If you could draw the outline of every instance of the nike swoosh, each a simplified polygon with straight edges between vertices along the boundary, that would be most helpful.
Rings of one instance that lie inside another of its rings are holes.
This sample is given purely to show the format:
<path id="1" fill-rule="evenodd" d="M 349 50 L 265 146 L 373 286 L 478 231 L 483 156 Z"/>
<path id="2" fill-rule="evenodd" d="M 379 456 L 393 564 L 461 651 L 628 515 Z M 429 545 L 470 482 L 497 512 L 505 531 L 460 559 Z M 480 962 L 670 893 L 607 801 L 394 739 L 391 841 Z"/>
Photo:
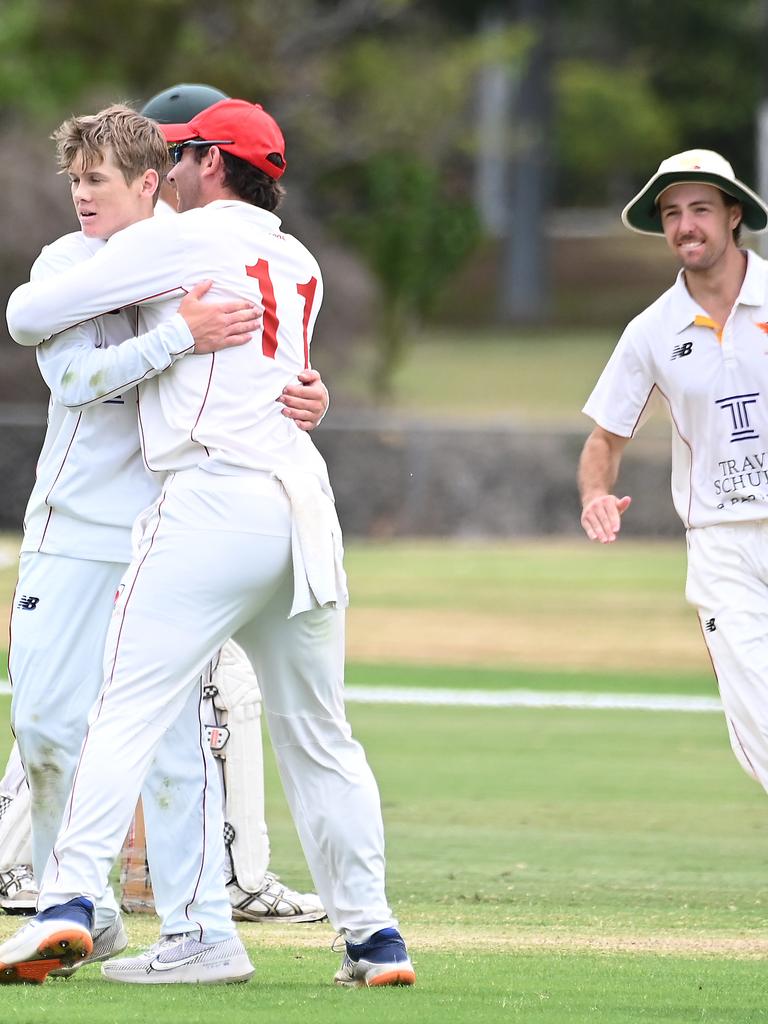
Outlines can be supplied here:
<path id="1" fill-rule="evenodd" d="M 158 958 L 150 962 L 149 969 L 162 972 L 170 970 L 193 963 L 199 960 L 201 954 L 197 953 L 181 959 L 172 961 L 162 961 Z"/>

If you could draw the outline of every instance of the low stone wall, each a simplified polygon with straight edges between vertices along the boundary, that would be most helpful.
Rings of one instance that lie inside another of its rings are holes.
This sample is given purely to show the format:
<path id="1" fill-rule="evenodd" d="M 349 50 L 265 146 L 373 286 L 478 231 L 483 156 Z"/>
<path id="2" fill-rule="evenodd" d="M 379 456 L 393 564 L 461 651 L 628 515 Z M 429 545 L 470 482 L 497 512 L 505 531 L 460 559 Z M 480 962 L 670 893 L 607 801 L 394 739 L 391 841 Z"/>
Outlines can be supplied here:
<path id="1" fill-rule="evenodd" d="M 322 426 L 315 436 L 329 466 L 342 525 L 347 536 L 416 536 L 503 537 L 580 533 L 580 509 L 575 480 L 577 461 L 589 425 L 582 431 L 539 431 L 507 427 L 449 426 L 384 419 L 360 427 L 337 418 Z M 672 506 L 670 492 L 669 441 L 665 436 L 637 442 L 628 448 L 619 487 L 636 498 L 625 524 L 627 535 L 664 536 L 680 534 L 682 528 Z"/>
<path id="2" fill-rule="evenodd" d="M 575 483 L 576 464 L 588 425 L 581 431 L 543 431 L 502 426 L 440 425 L 381 416 L 356 417 L 357 422 L 333 411 L 313 437 L 327 461 L 345 535 L 370 537 L 445 536 L 473 538 L 579 534 L 579 506 Z M 628 536 L 671 536 L 682 532 L 670 498 L 668 439 L 638 440 L 627 449 L 620 484 L 621 493 L 633 494 L 634 502 L 623 526 Z M 45 412 L 36 406 L 0 405 L 3 444 L 0 448 L 0 478 L 4 482 L 0 514 L 0 529 L 20 530 L 26 500 L 34 480 L 34 471 L 45 428 Z"/>

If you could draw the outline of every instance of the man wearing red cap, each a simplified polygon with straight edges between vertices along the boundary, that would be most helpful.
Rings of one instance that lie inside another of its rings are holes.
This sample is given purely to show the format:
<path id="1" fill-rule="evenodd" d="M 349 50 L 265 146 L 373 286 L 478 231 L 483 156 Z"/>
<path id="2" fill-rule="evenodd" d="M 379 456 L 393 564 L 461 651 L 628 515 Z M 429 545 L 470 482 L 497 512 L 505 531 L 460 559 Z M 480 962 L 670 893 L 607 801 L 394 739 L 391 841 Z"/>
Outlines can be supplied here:
<path id="1" fill-rule="evenodd" d="M 270 846 L 265 807 L 261 690 L 249 661 L 233 641 L 226 642 L 210 682 L 204 687 L 203 715 L 222 777 L 225 804 L 228 889 L 235 919 L 267 923 L 301 923 L 321 920 L 326 914 L 316 894 L 295 892 L 270 870 Z M 141 110 L 142 115 L 164 125 L 189 121 L 205 109 L 229 97 L 219 89 L 199 83 L 181 83 L 165 89 L 148 100 Z M 287 385 L 278 399 L 301 428 L 313 427 L 319 392 L 324 395 L 325 408 L 329 397 L 318 372 L 310 368 L 297 375 L 304 387 Z M 131 833 L 128 849 L 123 850 L 123 863 L 137 878 L 124 889 L 123 898 L 144 911 L 153 909 L 154 899 L 149 875 L 145 868 L 140 816 Z M 177 213 L 178 196 L 175 187 L 164 178 L 155 215 Z M 135 860 L 138 870 L 130 870 Z"/>
<path id="2" fill-rule="evenodd" d="M 674 285 L 628 325 L 584 409 L 597 424 L 584 445 L 579 470 L 583 527 L 589 539 L 605 544 L 615 542 L 631 498 L 613 493 L 624 448 L 642 422 L 652 396 L 656 393 L 669 410 L 672 423 L 672 488 L 675 507 L 686 528 L 688 554 L 687 599 L 697 608 L 703 635 L 715 669 L 733 750 L 742 767 L 768 790 L 768 760 L 766 682 L 768 675 L 768 568 L 765 539 L 768 521 L 768 363 L 765 352 L 768 329 L 768 263 L 738 245 L 741 225 L 760 233 L 768 224 L 768 206 L 737 178 L 730 164 L 717 153 L 697 149 L 669 157 L 621 214 L 626 227 L 639 232 L 663 236 L 682 267 Z"/>
<path id="3" fill-rule="evenodd" d="M 105 653 L 105 682 L 91 718 L 65 820 L 43 878 L 37 917 L 0 948 L 0 961 L 10 976 L 38 969 L 53 958 L 70 962 L 90 950 L 91 894 L 99 891 L 119 847 L 155 746 L 184 704 L 189 684 L 224 640 L 233 635 L 256 668 L 281 778 L 317 889 L 332 922 L 346 940 L 347 953 L 334 981 L 345 986 L 411 984 L 416 978 L 384 891 L 383 832 L 377 786 L 361 748 L 351 737 L 343 705 L 343 624 L 347 596 L 340 533 L 325 465 L 309 438 L 282 418 L 272 396 L 308 362 L 312 331 L 323 292 L 318 263 L 297 240 L 283 233 L 275 213 L 283 192 L 279 182 L 286 165 L 282 133 L 261 106 L 225 99 L 183 125 L 164 126 L 175 165 L 167 177 L 177 187 L 181 217 L 129 227 L 89 261 L 52 281 L 18 288 L 8 306 L 9 328 L 17 341 L 30 343 L 105 310 L 138 303 L 148 327 L 167 319 L 192 281 L 213 280 L 212 296 L 225 293 L 254 301 L 264 310 L 262 334 L 246 345 L 209 357 L 188 358 L 142 386 L 141 419 L 148 465 L 171 473 L 159 500 L 145 518 L 137 552 L 118 595 Z M 179 945 L 143 964 L 145 975 L 166 976 L 206 952 Z"/>

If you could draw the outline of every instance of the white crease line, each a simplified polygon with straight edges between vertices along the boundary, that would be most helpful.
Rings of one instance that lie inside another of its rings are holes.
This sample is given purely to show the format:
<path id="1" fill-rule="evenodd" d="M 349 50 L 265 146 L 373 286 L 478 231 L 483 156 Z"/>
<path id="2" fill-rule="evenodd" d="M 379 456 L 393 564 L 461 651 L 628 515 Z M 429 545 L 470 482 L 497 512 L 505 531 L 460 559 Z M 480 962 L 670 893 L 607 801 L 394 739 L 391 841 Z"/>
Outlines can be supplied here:
<path id="1" fill-rule="evenodd" d="M 719 699 L 702 696 L 533 691 L 521 689 L 494 691 L 369 686 L 347 686 L 345 692 L 348 702 L 386 704 L 415 704 L 453 706 L 496 707 L 559 707 L 577 709 L 614 709 L 689 712 L 723 712 Z"/>
<path id="2" fill-rule="evenodd" d="M 510 707 L 637 710 L 705 713 L 722 712 L 722 705 L 717 698 L 698 696 L 534 691 L 521 689 L 496 691 L 370 686 L 346 686 L 345 697 L 349 703 L 380 704 L 405 704 L 474 707 Z M 9 694 L 11 690 L 7 680 L 0 680 L 0 694 Z"/>

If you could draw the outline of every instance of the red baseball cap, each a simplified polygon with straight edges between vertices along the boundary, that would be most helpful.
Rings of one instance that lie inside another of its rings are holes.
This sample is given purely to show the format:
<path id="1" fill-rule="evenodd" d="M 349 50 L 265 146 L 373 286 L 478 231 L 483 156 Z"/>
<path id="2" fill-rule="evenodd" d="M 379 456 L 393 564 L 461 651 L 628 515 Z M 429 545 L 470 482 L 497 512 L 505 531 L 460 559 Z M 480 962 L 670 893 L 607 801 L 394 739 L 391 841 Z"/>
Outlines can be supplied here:
<path id="1" fill-rule="evenodd" d="M 159 124 L 160 128 L 169 143 L 189 141 L 194 139 L 215 140 L 220 149 L 242 159 L 255 166 L 274 179 L 279 179 L 286 169 L 284 137 L 275 120 L 260 105 L 237 99 L 224 99 L 203 110 L 185 124 Z M 217 140 L 232 140 L 223 143 Z"/>

